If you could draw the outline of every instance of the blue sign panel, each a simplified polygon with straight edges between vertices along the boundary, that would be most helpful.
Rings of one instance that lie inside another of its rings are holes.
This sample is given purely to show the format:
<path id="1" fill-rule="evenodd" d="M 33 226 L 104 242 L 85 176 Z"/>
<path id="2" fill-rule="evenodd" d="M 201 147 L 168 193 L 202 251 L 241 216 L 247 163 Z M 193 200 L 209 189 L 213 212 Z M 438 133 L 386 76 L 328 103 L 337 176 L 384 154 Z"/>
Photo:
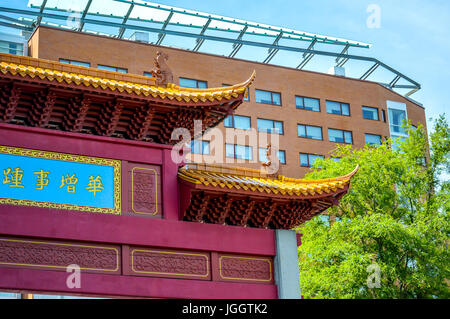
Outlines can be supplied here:
<path id="1" fill-rule="evenodd" d="M 120 175 L 120 161 L 114 160 L 74 155 L 0 146 L 0 204 L 7 204 L 33 206 L 119 214 L 121 210 Z"/>

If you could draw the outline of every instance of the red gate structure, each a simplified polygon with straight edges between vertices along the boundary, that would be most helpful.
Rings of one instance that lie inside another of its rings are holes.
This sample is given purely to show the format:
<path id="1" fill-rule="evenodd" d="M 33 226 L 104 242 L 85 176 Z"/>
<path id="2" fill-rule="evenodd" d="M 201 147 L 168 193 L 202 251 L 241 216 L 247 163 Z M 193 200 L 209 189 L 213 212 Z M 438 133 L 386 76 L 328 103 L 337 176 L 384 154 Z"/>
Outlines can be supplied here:
<path id="1" fill-rule="evenodd" d="M 201 164 L 179 165 L 172 160 L 171 152 L 175 141 L 170 139 L 173 129 L 181 127 L 194 134 L 194 120 L 202 120 L 202 131 L 215 126 L 240 105 L 255 76 L 240 84 L 221 88 L 195 89 L 180 87 L 170 82 L 170 73 L 161 67 L 154 71 L 154 77 L 125 74 L 34 58 L 0 54 L 0 165 L 0 290 L 30 293 L 114 297 L 165 298 L 300 298 L 300 292 L 295 231 L 290 230 L 336 204 L 349 189 L 350 181 L 356 170 L 345 176 L 332 179 L 309 181 L 264 173 L 258 170 Z M 81 270 L 79 287 L 68 285 L 69 265 L 77 265 Z"/>

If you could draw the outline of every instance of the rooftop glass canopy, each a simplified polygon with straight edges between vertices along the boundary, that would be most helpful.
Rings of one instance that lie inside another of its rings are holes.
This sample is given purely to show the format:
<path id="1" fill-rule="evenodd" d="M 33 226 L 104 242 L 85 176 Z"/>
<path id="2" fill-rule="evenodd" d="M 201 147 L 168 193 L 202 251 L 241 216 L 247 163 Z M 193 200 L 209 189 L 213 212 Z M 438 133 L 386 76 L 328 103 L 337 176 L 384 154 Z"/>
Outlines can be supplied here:
<path id="1" fill-rule="evenodd" d="M 320 72 L 325 72 L 332 66 L 342 67 L 346 64 L 346 76 L 356 78 L 375 81 L 393 90 L 401 90 L 407 97 L 420 89 L 420 84 L 375 58 L 366 56 L 349 54 L 349 50 L 360 50 L 370 48 L 371 44 L 263 24 L 167 6 L 140 0 L 28 0 L 28 6 L 18 4 L 23 1 L 8 1 L 8 7 L 0 7 L 0 26 L 31 31 L 40 24 L 78 31 L 174 47 L 195 51 L 204 52 L 255 61 Z"/>

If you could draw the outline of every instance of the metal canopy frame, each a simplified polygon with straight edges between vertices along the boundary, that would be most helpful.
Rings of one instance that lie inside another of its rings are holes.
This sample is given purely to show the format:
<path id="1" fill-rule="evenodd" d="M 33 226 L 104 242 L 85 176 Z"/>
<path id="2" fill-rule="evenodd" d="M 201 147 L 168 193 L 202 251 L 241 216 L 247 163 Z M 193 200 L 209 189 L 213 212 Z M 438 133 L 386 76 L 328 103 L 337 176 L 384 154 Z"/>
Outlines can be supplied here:
<path id="1" fill-rule="evenodd" d="M 41 24 L 83 32 L 101 34 L 116 38 L 124 38 L 126 30 L 146 32 L 158 34 L 158 39 L 154 44 L 161 45 L 166 35 L 171 35 L 195 39 L 195 45 L 191 51 L 198 51 L 206 40 L 232 44 L 232 50 L 227 56 L 233 58 L 243 46 L 258 47 L 268 49 L 268 53 L 262 63 L 268 64 L 279 51 L 297 52 L 302 54 L 300 64 L 295 68 L 303 69 L 315 55 L 335 58 L 335 66 L 341 67 L 350 60 L 370 62 L 374 64 L 358 79 L 367 80 L 379 66 L 393 74 L 393 79 L 385 83 L 377 82 L 390 89 L 409 89 L 405 96 L 409 96 L 421 88 L 420 84 L 375 58 L 349 54 L 351 48 L 369 49 L 371 44 L 315 34 L 214 15 L 161 5 L 145 1 L 113 0 L 118 3 L 127 4 L 128 8 L 124 15 L 117 15 L 89 12 L 93 0 L 89 0 L 79 16 L 79 26 L 75 27 L 43 21 L 44 18 L 62 21 L 66 21 L 73 11 L 48 6 L 48 0 L 43 0 L 40 6 L 30 4 L 30 9 L 24 9 L 0 7 L 0 12 L 23 16 L 32 16 L 32 19 L 10 17 L 3 14 L 0 14 L 0 25 L 27 31 L 32 31 Z M 142 19 L 131 14 L 140 8 L 145 8 L 155 10 L 162 16 L 166 15 L 164 19 Z M 118 34 L 106 34 L 86 29 L 85 24 L 107 27 L 113 27 L 118 29 Z M 173 21 L 175 14 L 193 23 L 182 23 Z M 326 45 L 327 50 L 317 50 L 313 47 L 318 44 Z M 279 44 L 281 41 L 295 42 L 295 46 Z M 245 40 L 244 36 L 256 36 L 259 40 Z M 183 31 L 174 30 L 169 27 L 182 27 Z M 213 35 L 209 33 L 219 31 L 222 36 Z M 337 47 L 341 47 L 340 53 L 332 51 Z M 195 23 L 200 17 L 203 23 Z M 399 86 L 399 81 L 408 82 Z M 304 43 L 309 45 L 305 48 L 301 47 Z M 132 22 L 139 22 L 140 26 Z"/>

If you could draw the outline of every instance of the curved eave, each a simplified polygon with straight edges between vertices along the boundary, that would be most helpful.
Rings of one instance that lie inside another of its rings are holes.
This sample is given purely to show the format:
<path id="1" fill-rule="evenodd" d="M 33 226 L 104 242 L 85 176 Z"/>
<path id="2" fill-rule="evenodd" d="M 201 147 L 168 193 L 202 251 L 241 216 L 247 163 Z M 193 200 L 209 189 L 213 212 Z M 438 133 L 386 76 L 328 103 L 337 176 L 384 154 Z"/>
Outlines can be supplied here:
<path id="1" fill-rule="evenodd" d="M 358 164 L 353 171 L 345 175 L 337 177 L 324 179 L 317 179 L 313 180 L 299 179 L 291 178 L 280 175 L 278 178 L 284 182 L 290 182 L 292 183 L 307 184 L 326 183 L 349 180 L 356 174 L 359 168 Z"/>
<path id="2" fill-rule="evenodd" d="M 230 86 L 226 86 L 218 88 L 206 88 L 202 89 L 192 88 L 181 87 L 175 84 L 171 83 L 167 84 L 167 87 L 174 90 L 179 91 L 194 93 L 204 93 L 219 92 L 219 91 L 223 93 L 228 92 L 236 92 L 243 93 L 245 90 L 247 88 L 252 84 L 256 76 L 256 71 L 254 70 L 251 75 L 246 81 Z"/>
<path id="3" fill-rule="evenodd" d="M 57 62 L 25 57 L 17 57 L 7 54 L 0 54 L 0 73 L 7 74 L 20 78 L 24 78 L 46 80 L 50 82 L 63 83 L 83 87 L 90 87 L 98 89 L 144 97 L 151 97 L 167 101 L 186 103 L 196 105 L 216 103 L 221 105 L 225 102 L 232 102 L 239 99 L 243 99 L 249 86 L 253 81 L 255 77 L 255 71 L 246 81 L 232 86 L 206 89 L 194 89 L 182 87 L 170 83 L 163 87 L 145 84 L 147 82 L 153 82 L 140 76 L 130 75 L 126 75 L 115 72 L 104 72 L 94 68 L 70 66 Z M 120 80 L 122 79 L 134 79 L 135 81 Z M 104 76 L 95 76 L 99 74 Z"/>
<path id="4" fill-rule="evenodd" d="M 358 166 L 350 173 L 339 177 L 326 179 L 312 180 L 293 179 L 282 176 L 275 178 L 264 177 L 260 176 L 256 177 L 229 174 L 225 174 L 212 171 L 193 170 L 181 168 L 178 173 L 178 177 L 186 183 L 191 184 L 192 188 L 219 192 L 245 194 L 261 197 L 272 198 L 307 199 L 330 197 L 334 197 L 347 191 L 349 187 L 351 178 L 357 173 Z"/>
<path id="5" fill-rule="evenodd" d="M 258 200 L 268 200 L 270 199 L 298 201 L 309 200 L 318 200 L 320 199 L 333 201 L 337 198 L 339 198 L 347 193 L 350 185 L 348 184 L 344 186 L 331 191 L 317 192 L 313 194 L 309 194 L 295 195 L 285 194 L 265 191 L 261 192 L 242 188 L 238 189 L 234 187 L 231 188 L 227 187 L 219 187 L 211 185 L 198 184 L 194 184 L 181 179 L 180 182 L 188 186 L 194 190 L 204 191 L 210 193 L 221 194 L 225 194 L 251 197 Z"/>
<path id="6" fill-rule="evenodd" d="M 187 221 L 249 227 L 279 229 L 291 229 L 300 225 L 323 212 L 333 206 L 338 204 L 340 199 L 348 192 L 351 179 L 357 171 L 358 167 L 348 174 L 336 178 L 313 180 L 292 179 L 281 176 L 273 177 L 265 175 L 254 169 L 232 168 L 217 165 L 197 164 L 188 164 L 188 168 L 179 169 L 180 188 L 183 199 L 180 206 L 183 213 L 183 220 Z"/>

